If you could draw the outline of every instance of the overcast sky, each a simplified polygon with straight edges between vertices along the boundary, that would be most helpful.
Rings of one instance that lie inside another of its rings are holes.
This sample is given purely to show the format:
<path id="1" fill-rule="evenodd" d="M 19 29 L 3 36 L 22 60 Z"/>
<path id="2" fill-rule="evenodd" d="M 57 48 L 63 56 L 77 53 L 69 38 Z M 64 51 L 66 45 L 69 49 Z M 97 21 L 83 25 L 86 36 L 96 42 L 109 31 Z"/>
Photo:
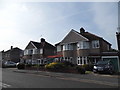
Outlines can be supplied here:
<path id="1" fill-rule="evenodd" d="M 24 49 L 29 42 L 30 40 L 38 42 L 40 41 L 40 38 L 44 38 L 50 43 L 54 45 L 55 44 L 59 42 L 69 33 L 71 29 L 73 29 L 79 32 L 79 29 L 82 27 L 87 31 L 97 35 L 104 38 L 106 40 L 112 44 L 112 48 L 113 48 L 117 49 L 116 30 L 117 32 L 118 22 L 118 3 L 116 2 L 2 2 L 1 0 L 0 5 L 0 51 L 10 49 L 10 46 L 17 47 Z"/>

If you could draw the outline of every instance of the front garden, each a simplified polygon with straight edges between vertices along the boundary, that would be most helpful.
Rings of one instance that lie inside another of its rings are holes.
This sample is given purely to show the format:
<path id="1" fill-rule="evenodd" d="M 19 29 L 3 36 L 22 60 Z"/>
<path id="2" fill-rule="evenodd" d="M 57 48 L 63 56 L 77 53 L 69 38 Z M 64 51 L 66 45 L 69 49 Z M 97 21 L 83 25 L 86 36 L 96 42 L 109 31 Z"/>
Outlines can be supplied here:
<path id="1" fill-rule="evenodd" d="M 36 70 L 46 71 L 57 72 L 70 73 L 74 73 L 83 74 L 90 73 L 93 69 L 93 65 L 89 64 L 81 65 L 77 66 L 79 65 L 75 65 L 67 61 L 64 61 L 60 62 L 54 62 L 44 65 L 34 65 L 28 64 L 26 65 L 22 64 L 17 67 L 19 69 Z"/>

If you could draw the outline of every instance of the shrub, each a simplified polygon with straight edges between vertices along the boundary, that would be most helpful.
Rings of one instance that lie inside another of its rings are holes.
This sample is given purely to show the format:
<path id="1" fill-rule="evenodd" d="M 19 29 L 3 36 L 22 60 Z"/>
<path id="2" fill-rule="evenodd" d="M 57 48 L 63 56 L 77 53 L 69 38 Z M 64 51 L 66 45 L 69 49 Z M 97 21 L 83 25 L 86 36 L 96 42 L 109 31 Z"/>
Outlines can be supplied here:
<path id="1" fill-rule="evenodd" d="M 62 61 L 62 62 L 65 66 L 69 66 L 73 67 L 75 65 L 71 63 L 72 62 L 66 61 Z"/>
<path id="2" fill-rule="evenodd" d="M 32 64 L 26 64 L 26 67 L 32 67 Z"/>
<path id="3" fill-rule="evenodd" d="M 25 69 L 25 64 L 21 63 L 20 62 L 17 66 L 18 69 Z"/>
<path id="4" fill-rule="evenodd" d="M 85 70 L 89 71 L 93 71 L 93 65 L 91 64 L 85 64 L 81 66 L 85 68 Z"/>
<path id="5" fill-rule="evenodd" d="M 53 70 L 59 70 L 64 68 L 64 64 L 63 63 L 53 62 L 54 63 L 46 64 L 45 67 L 46 69 Z"/>
<path id="6" fill-rule="evenodd" d="M 84 67 L 82 66 L 76 66 L 75 69 L 76 69 L 78 73 L 83 74 L 85 74 L 86 71 Z"/>

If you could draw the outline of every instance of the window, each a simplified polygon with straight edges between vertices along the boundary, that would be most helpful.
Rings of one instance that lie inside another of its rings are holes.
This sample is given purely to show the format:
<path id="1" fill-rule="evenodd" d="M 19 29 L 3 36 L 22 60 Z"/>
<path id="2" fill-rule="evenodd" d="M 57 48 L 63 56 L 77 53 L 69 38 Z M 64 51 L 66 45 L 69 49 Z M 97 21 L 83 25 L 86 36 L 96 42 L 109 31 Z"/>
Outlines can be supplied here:
<path id="1" fill-rule="evenodd" d="M 92 48 L 99 48 L 99 40 L 95 40 L 93 41 L 92 42 Z"/>
<path id="2" fill-rule="evenodd" d="M 77 48 L 80 49 L 88 49 L 89 47 L 89 42 L 85 41 L 81 41 L 77 43 Z"/>
<path id="3" fill-rule="evenodd" d="M 82 65 L 82 57 L 78 57 L 78 58 L 77 62 L 78 60 L 77 64 L 79 65 Z"/>
<path id="4" fill-rule="evenodd" d="M 73 45 L 71 44 L 67 44 L 63 45 L 63 50 L 73 50 Z"/>
<path id="5" fill-rule="evenodd" d="M 28 50 L 24 50 L 24 55 L 28 55 Z"/>
<path id="6" fill-rule="evenodd" d="M 33 54 L 38 54 L 37 49 L 33 49 Z"/>
<path id="7" fill-rule="evenodd" d="M 81 57 L 83 56 L 79 57 L 78 57 L 77 61 L 78 59 L 78 65 L 88 64 L 87 63 L 87 57 Z"/>
<path id="8" fill-rule="evenodd" d="M 57 46 L 57 52 L 61 51 L 61 46 Z"/>
<path id="9" fill-rule="evenodd" d="M 29 50 L 28 51 L 28 55 L 32 55 L 33 54 L 33 50 L 31 49 Z"/>
<path id="10" fill-rule="evenodd" d="M 108 44 L 107 46 L 107 50 L 110 50 L 110 46 Z"/>
<path id="11" fill-rule="evenodd" d="M 40 49 L 40 54 L 43 54 L 43 49 Z"/>
<path id="12" fill-rule="evenodd" d="M 82 65 L 83 64 L 82 57 L 80 57 L 80 64 Z"/>

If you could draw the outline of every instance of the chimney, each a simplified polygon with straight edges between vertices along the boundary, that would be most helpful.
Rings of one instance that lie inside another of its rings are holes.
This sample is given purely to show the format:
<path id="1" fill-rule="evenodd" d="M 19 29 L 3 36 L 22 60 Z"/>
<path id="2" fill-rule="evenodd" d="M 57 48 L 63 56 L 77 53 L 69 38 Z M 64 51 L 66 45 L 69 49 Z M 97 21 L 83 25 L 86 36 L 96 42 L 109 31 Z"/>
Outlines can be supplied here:
<path id="1" fill-rule="evenodd" d="M 41 43 L 44 48 L 45 43 L 45 39 L 43 38 L 41 38 Z"/>
<path id="2" fill-rule="evenodd" d="M 81 28 L 80 29 L 80 33 L 84 33 L 85 31 L 83 27 Z"/>
<path id="3" fill-rule="evenodd" d="M 13 48 L 13 46 L 11 46 L 11 51 Z"/>
<path id="4" fill-rule="evenodd" d="M 45 39 L 43 38 L 41 38 L 41 42 L 45 42 Z"/>

